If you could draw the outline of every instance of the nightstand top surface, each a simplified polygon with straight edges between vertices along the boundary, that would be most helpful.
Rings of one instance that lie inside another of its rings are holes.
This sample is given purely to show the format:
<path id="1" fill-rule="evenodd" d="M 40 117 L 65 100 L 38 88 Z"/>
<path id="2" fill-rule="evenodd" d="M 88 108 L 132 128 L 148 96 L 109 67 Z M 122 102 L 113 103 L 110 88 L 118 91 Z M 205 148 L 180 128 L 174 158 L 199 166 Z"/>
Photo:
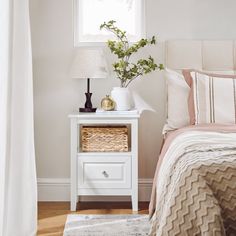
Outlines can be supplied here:
<path id="1" fill-rule="evenodd" d="M 101 118 L 106 119 L 113 119 L 118 118 L 116 119 L 125 118 L 138 118 L 140 117 L 140 113 L 139 112 L 135 113 L 134 112 L 130 112 L 130 115 L 129 112 L 120 112 L 120 113 L 115 111 L 114 113 L 112 112 L 103 112 L 95 113 L 97 112 L 91 113 L 80 113 L 82 112 L 77 113 L 73 113 L 68 116 L 70 118 L 80 118 L 85 119 L 83 118 L 92 119 L 97 119 Z"/>

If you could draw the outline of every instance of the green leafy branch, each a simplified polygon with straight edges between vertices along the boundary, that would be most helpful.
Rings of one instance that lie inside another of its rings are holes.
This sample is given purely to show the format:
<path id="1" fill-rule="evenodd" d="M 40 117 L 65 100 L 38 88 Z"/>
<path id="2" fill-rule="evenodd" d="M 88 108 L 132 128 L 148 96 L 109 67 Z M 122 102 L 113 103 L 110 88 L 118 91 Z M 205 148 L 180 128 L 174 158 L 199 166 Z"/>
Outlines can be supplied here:
<path id="1" fill-rule="evenodd" d="M 130 57 L 140 49 L 148 45 L 152 45 L 156 44 L 156 39 L 154 35 L 151 39 L 141 39 L 137 42 L 131 45 L 130 45 L 125 31 L 122 30 L 115 26 L 116 21 L 112 20 L 111 21 L 105 22 L 100 26 L 100 30 L 105 29 L 113 33 L 116 37 L 118 41 L 112 40 L 108 40 L 107 44 L 113 54 L 114 54 L 118 57 L 118 61 L 112 64 L 113 69 L 117 76 L 121 82 L 121 87 L 127 87 L 132 81 L 138 77 L 151 72 L 157 69 L 161 70 L 164 69 L 163 64 L 157 65 L 154 60 L 150 55 L 148 59 L 140 59 L 135 63 L 130 63 Z"/>

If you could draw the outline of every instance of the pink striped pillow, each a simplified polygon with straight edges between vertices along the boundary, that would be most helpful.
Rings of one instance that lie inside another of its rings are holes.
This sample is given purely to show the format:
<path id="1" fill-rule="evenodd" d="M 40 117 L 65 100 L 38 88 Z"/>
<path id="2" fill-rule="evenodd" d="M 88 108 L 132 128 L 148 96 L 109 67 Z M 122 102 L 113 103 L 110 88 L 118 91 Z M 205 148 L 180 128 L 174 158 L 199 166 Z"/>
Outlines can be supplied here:
<path id="1" fill-rule="evenodd" d="M 183 74 L 187 83 L 190 87 L 190 91 L 189 96 L 188 103 L 190 119 L 190 124 L 218 123 L 225 124 L 236 124 L 236 75 L 222 75 L 218 74 L 206 73 L 200 71 L 192 70 L 183 70 Z"/>

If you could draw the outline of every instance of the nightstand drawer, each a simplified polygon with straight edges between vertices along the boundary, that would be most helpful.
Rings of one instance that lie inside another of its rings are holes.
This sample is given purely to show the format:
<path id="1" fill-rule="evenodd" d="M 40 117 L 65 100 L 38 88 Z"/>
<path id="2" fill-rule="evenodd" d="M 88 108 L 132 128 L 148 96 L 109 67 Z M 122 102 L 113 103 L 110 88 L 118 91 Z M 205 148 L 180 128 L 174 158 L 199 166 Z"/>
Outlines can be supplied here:
<path id="1" fill-rule="evenodd" d="M 82 155 L 78 157 L 78 188 L 92 188 L 90 189 L 97 188 L 131 188 L 131 156 L 125 155 L 120 156 L 110 154 L 112 155 L 103 155 L 105 156 L 97 155 L 99 156 L 93 155 Z"/>

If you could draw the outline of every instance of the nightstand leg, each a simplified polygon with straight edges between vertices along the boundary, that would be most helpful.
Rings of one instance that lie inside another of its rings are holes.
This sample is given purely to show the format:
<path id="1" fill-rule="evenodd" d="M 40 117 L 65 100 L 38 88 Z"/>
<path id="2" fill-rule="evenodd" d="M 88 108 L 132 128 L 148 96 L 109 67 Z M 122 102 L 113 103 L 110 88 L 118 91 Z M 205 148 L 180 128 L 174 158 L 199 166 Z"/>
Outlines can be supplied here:
<path id="1" fill-rule="evenodd" d="M 136 192 L 137 193 L 133 193 L 131 197 L 132 199 L 132 210 L 134 211 L 138 211 L 138 193 Z"/>
<path id="2" fill-rule="evenodd" d="M 70 206 L 70 210 L 72 211 L 76 211 L 77 199 L 77 146 L 79 145 L 78 142 L 79 141 L 77 137 L 77 129 L 79 129 L 78 125 L 77 124 L 77 119 L 73 118 L 72 120 L 71 118 L 71 164 L 70 162 L 71 168 L 71 181 L 70 185 L 71 190 L 71 194 L 70 201 L 71 199 Z M 78 132 L 79 134 L 79 131 Z"/>
<path id="3" fill-rule="evenodd" d="M 78 197 L 75 197 L 71 196 L 70 209 L 70 211 L 76 211 L 77 202 L 76 199 Z"/>
<path id="4" fill-rule="evenodd" d="M 133 211 L 138 211 L 138 121 L 136 120 L 134 120 L 131 125 L 131 140 L 132 158 L 132 207 Z"/>

